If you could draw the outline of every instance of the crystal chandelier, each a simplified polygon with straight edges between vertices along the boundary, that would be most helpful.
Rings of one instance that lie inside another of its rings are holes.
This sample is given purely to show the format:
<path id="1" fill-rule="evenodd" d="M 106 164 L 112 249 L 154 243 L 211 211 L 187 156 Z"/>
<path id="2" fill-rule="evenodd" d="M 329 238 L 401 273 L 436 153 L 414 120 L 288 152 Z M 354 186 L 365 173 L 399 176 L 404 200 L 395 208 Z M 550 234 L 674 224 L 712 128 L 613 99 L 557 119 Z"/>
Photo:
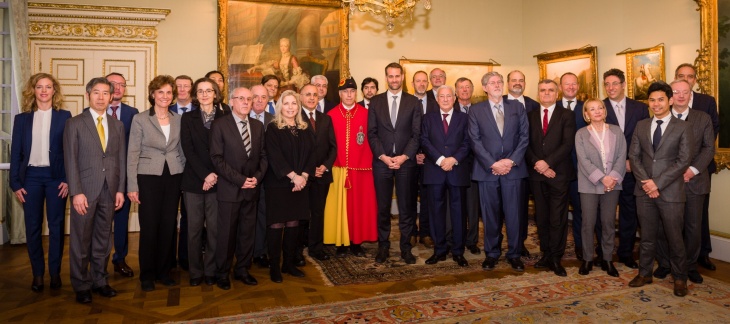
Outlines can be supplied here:
<path id="1" fill-rule="evenodd" d="M 393 31 L 395 26 L 393 21 L 405 14 L 412 19 L 413 13 L 417 4 L 423 1 L 423 5 L 426 10 L 431 10 L 431 0 L 342 0 L 343 6 L 349 6 L 350 12 L 351 15 L 355 13 L 356 9 L 362 12 L 370 13 L 376 16 L 382 16 L 387 24 L 386 27 L 388 31 Z"/>

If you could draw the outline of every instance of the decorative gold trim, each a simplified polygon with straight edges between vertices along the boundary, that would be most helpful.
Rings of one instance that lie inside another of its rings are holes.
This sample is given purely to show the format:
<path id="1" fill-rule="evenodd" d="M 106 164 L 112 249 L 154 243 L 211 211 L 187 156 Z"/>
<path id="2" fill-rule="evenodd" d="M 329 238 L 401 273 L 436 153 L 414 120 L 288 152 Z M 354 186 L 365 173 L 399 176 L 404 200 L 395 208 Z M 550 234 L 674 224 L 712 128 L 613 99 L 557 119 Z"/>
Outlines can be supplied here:
<path id="1" fill-rule="evenodd" d="M 96 43 L 108 43 L 113 44 L 124 43 L 147 44 L 152 44 L 157 45 L 157 41 L 135 40 L 111 39 L 83 39 L 83 40 L 76 38 L 64 38 L 42 37 L 30 37 L 29 40 L 34 41 L 41 41 L 64 42 L 75 42 L 74 45 L 78 46 L 85 45 L 82 43 L 87 43 L 91 42 Z"/>
<path id="2" fill-rule="evenodd" d="M 142 8 L 109 6 L 84 5 L 66 4 L 44 3 L 28 2 L 28 8 L 46 8 L 79 11 L 110 11 L 132 13 L 159 14 L 167 16 L 172 11 L 168 9 Z"/>
<path id="3" fill-rule="evenodd" d="M 598 88 L 597 57 L 597 46 L 586 45 L 586 46 L 580 48 L 549 53 L 543 53 L 532 56 L 538 59 L 537 60 L 540 80 L 547 78 L 547 64 L 568 61 L 579 59 L 590 58 L 590 70 L 592 70 L 594 76 L 593 87 L 587 92 L 590 97 L 597 98 L 598 96 Z"/>
<path id="4" fill-rule="evenodd" d="M 495 66 L 501 66 L 501 64 L 495 61 L 490 59 L 490 62 L 477 62 L 455 61 L 451 61 L 429 60 L 421 60 L 401 58 L 400 60 L 401 64 L 405 63 L 426 64 L 444 64 L 463 65 L 486 66 L 494 67 Z"/>
<path id="5" fill-rule="evenodd" d="M 96 37 L 136 39 L 134 38 L 149 39 L 156 39 L 157 35 L 157 31 L 155 27 L 140 26 L 122 25 L 92 24 L 76 23 L 34 22 L 30 22 L 29 27 L 29 38 L 41 36 L 78 37 L 83 38 Z"/>
<path id="6" fill-rule="evenodd" d="M 710 234 L 713 236 L 721 237 L 726 239 L 730 239 L 730 234 L 722 232 L 711 230 L 710 229 Z"/>
<path id="7" fill-rule="evenodd" d="M 693 64 L 697 67 L 697 82 L 699 86 L 699 92 L 713 96 L 717 101 L 719 75 L 718 70 L 719 66 L 718 61 L 718 7 L 717 0 L 692 0 L 698 4 L 700 15 L 700 49 L 697 50 L 698 55 Z M 718 148 L 718 143 L 716 140 L 716 149 L 715 160 L 717 164 L 716 174 L 725 169 L 730 169 L 730 148 Z"/>
<path id="8" fill-rule="evenodd" d="M 625 55 L 626 59 L 626 73 L 627 93 L 627 97 L 631 98 L 635 98 L 634 80 L 636 77 L 633 71 L 633 65 L 634 57 L 658 53 L 660 58 L 660 64 L 659 68 L 660 74 L 660 80 L 664 81 L 666 80 L 665 65 L 664 44 L 662 44 L 649 48 L 637 49 L 639 50 L 627 49 L 615 55 Z"/>

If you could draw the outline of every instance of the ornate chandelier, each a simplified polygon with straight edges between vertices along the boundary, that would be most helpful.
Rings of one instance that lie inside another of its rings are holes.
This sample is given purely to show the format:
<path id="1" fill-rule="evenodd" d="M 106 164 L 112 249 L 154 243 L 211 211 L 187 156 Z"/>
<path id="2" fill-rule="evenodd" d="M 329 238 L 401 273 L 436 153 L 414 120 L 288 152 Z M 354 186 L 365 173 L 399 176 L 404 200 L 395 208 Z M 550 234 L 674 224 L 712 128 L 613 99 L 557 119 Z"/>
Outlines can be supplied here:
<path id="1" fill-rule="evenodd" d="M 403 15 L 408 15 L 411 19 L 416 6 L 419 2 L 423 2 L 423 5 L 426 10 L 431 10 L 431 0 L 342 0 L 343 6 L 349 6 L 350 14 L 354 14 L 356 9 L 362 12 L 372 13 L 375 16 L 382 16 L 387 24 L 386 27 L 388 31 L 393 31 L 395 26 L 393 21 Z"/>

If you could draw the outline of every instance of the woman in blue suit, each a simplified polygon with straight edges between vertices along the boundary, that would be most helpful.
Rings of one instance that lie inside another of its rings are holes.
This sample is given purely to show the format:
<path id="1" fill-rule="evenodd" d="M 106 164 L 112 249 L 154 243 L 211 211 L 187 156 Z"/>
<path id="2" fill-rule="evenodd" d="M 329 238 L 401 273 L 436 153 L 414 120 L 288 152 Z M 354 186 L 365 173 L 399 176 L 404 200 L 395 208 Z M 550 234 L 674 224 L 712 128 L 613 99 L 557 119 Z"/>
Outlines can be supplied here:
<path id="1" fill-rule="evenodd" d="M 41 292 L 44 287 L 45 262 L 41 236 L 45 203 L 49 233 L 48 269 L 51 278 L 50 287 L 55 290 L 61 288 L 60 270 L 64 244 L 64 220 L 68 187 L 64 168 L 63 135 L 66 120 L 72 117 L 70 112 L 62 109 L 63 103 L 60 85 L 51 74 L 37 73 L 29 79 L 22 93 L 22 113 L 16 116 L 13 125 L 11 153 L 10 186 L 19 201 L 23 203 L 27 246 L 33 274 L 31 289 L 36 292 Z"/>

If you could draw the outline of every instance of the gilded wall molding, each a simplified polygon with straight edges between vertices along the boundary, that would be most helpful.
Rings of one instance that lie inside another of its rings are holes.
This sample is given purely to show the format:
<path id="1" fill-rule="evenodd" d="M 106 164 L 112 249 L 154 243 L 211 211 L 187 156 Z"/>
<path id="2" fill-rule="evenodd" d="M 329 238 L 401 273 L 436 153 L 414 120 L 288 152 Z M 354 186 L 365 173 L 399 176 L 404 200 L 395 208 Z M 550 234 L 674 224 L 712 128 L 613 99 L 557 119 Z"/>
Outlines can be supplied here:
<path id="1" fill-rule="evenodd" d="M 28 2 L 28 9 L 53 9 L 77 11 L 91 11 L 95 12 L 102 11 L 108 11 L 130 13 L 153 14 L 167 16 L 171 11 L 168 9 L 144 8 L 109 6 L 83 5 L 79 4 L 68 4 L 46 3 Z"/>
<path id="2" fill-rule="evenodd" d="M 93 37 L 133 39 L 153 40 L 157 38 L 157 31 L 155 27 L 114 25 L 73 23 L 57 23 L 31 22 L 29 25 L 29 37 L 78 37 L 82 38 Z"/>

